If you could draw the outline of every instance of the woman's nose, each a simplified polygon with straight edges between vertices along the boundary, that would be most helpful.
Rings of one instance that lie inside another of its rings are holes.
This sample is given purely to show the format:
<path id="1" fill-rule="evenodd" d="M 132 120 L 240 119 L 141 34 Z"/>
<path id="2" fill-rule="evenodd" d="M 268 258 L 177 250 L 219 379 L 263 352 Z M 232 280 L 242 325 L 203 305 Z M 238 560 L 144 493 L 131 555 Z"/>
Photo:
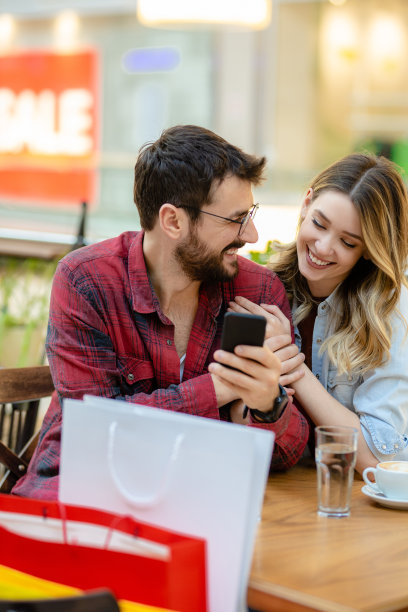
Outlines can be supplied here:
<path id="1" fill-rule="evenodd" d="M 332 240 L 330 236 L 326 236 L 323 238 L 318 239 L 315 244 L 316 254 L 322 256 L 326 256 L 330 255 L 333 251 L 332 242 Z"/>

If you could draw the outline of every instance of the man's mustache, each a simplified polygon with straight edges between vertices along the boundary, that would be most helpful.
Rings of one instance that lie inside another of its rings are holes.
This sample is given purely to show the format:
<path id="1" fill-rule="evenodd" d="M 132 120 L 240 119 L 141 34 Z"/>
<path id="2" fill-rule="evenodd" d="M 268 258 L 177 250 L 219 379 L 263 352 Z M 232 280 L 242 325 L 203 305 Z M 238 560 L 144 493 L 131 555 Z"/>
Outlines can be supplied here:
<path id="1" fill-rule="evenodd" d="M 239 241 L 233 241 L 235 242 L 231 243 L 223 249 L 223 253 L 229 250 L 230 249 L 236 248 L 239 249 L 243 247 L 246 243 L 247 242 Z"/>

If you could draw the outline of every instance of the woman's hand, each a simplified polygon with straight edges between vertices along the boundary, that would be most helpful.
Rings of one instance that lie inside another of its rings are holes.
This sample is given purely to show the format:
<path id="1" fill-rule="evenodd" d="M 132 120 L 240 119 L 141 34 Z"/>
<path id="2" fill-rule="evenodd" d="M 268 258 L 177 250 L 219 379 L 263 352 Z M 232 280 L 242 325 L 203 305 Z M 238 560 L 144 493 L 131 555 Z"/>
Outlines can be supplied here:
<path id="1" fill-rule="evenodd" d="M 281 311 L 278 306 L 264 304 L 258 305 L 245 298 L 240 296 L 236 296 L 235 301 L 229 303 L 228 311 L 243 313 L 249 313 L 263 316 L 267 319 L 266 333 L 265 335 L 266 339 L 278 335 L 287 334 L 291 335 L 291 324 L 289 320 Z"/>
<path id="2" fill-rule="evenodd" d="M 290 335 L 289 337 L 289 342 L 285 345 L 277 349 L 273 348 L 276 346 L 276 337 L 267 339 L 265 343 L 281 361 L 281 374 L 279 382 L 284 387 L 285 387 L 289 395 L 293 395 L 294 391 L 290 386 L 304 376 L 304 370 L 303 366 L 305 358 L 305 355 L 300 351 L 296 345 L 291 343 Z"/>

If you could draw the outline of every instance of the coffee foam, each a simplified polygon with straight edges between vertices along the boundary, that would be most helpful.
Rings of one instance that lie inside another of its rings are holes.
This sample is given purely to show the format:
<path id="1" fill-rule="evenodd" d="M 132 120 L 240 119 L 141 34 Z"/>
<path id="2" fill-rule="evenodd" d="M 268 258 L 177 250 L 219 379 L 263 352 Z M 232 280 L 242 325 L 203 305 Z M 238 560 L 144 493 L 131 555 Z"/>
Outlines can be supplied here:
<path id="1" fill-rule="evenodd" d="M 381 468 L 389 471 L 400 472 L 408 473 L 408 461 L 394 461 L 390 462 L 385 462 L 378 464 Z"/>

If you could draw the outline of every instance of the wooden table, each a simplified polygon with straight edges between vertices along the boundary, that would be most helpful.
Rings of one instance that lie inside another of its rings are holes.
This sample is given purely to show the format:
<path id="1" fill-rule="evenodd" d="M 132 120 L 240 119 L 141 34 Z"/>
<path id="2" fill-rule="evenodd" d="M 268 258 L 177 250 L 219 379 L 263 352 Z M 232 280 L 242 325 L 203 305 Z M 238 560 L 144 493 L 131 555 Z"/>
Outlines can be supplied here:
<path id="1" fill-rule="evenodd" d="M 408 611 L 408 510 L 388 509 L 377 504 L 360 492 L 364 483 L 357 474 L 354 481 L 350 516 L 342 519 L 319 517 L 316 511 L 316 475 L 314 464 L 297 466 L 285 474 L 272 475 L 269 479 L 265 496 L 262 519 L 258 528 L 248 589 L 248 606 L 260 611 L 292 612 L 309 611 L 340 612 L 362 611 L 373 612 Z"/>

